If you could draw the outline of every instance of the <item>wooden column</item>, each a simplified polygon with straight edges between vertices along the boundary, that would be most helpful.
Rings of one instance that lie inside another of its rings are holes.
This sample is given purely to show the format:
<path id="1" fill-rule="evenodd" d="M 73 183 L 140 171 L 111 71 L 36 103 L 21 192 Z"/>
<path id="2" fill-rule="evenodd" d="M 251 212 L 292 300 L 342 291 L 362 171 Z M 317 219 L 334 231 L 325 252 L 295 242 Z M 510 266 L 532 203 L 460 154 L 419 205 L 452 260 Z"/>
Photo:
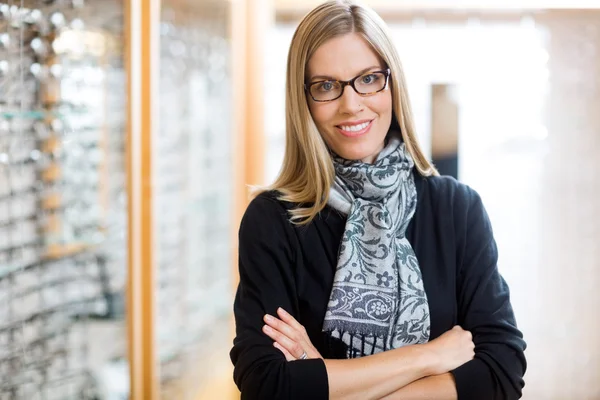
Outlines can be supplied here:
<path id="1" fill-rule="evenodd" d="M 155 310 L 154 295 L 153 229 L 152 176 L 152 133 L 157 121 L 151 117 L 158 114 L 153 112 L 158 86 L 158 62 L 159 46 L 158 33 L 160 13 L 160 0 L 126 0 L 125 5 L 125 21 L 127 88 L 128 95 L 127 150 L 128 229 L 128 262 L 127 307 L 130 374 L 130 391 L 132 400 L 158 400 L 158 376 L 155 346 L 154 314 Z"/>
<path id="2" fill-rule="evenodd" d="M 246 130 L 247 134 L 246 143 L 246 184 L 255 185 L 261 185 L 265 183 L 265 148 L 266 142 L 265 137 L 264 104 L 266 100 L 264 96 L 264 69 L 266 53 L 265 42 L 273 15 L 273 8 L 270 0 L 248 0 L 246 19 L 246 45 L 247 49 L 246 60 Z"/>
<path id="3" fill-rule="evenodd" d="M 248 185 L 265 185 L 265 180 L 266 146 L 264 116 L 264 83 L 265 39 L 274 20 L 274 6 L 272 0 L 231 0 L 232 81 L 233 93 L 233 138 L 234 202 L 232 240 L 234 254 L 237 254 L 237 235 L 239 224 L 248 203 L 250 191 Z M 237 287 L 237 257 L 234 257 L 234 275 L 233 284 Z"/>

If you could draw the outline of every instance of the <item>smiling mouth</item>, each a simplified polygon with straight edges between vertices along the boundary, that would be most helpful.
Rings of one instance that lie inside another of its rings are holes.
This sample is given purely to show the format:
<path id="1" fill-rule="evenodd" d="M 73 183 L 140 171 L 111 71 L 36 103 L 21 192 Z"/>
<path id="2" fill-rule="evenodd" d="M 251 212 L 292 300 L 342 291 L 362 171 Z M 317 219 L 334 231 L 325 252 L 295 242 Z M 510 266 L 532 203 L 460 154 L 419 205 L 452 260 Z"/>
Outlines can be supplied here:
<path id="1" fill-rule="evenodd" d="M 366 128 L 372 121 L 371 119 L 371 121 L 367 121 L 363 123 L 359 124 L 351 125 L 338 125 L 335 127 L 337 127 L 347 132 L 357 132 Z"/>
<path id="2" fill-rule="evenodd" d="M 361 135 L 367 132 L 370 128 L 372 124 L 373 120 L 369 120 L 360 124 L 350 125 L 335 125 L 339 132 L 346 136 L 356 136 Z"/>

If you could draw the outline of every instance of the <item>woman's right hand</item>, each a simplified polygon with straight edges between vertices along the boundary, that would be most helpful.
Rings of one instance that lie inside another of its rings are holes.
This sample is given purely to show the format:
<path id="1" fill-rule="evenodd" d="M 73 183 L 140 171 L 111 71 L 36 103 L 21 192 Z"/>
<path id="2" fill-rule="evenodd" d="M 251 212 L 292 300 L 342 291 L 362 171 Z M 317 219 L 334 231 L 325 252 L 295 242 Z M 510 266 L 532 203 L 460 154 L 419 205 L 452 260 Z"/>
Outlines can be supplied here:
<path id="1" fill-rule="evenodd" d="M 474 345 L 471 332 L 467 331 L 456 325 L 451 329 L 432 341 L 422 345 L 427 350 L 431 357 L 430 368 L 430 375 L 440 375 L 451 371 L 455 369 L 474 358 Z"/>

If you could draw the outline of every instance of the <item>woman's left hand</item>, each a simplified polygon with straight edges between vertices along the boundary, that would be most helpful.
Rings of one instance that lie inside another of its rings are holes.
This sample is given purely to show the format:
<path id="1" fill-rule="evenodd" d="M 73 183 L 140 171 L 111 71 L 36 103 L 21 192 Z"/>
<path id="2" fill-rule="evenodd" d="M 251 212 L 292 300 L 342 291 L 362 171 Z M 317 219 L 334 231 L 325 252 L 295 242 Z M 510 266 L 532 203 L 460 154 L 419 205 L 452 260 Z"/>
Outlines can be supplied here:
<path id="1" fill-rule="evenodd" d="M 305 352 L 308 359 L 323 358 L 312 344 L 304 327 L 282 308 L 278 308 L 277 313 L 279 318 L 267 314 L 264 318 L 265 325 L 263 327 L 263 332 L 269 336 L 274 342 L 274 347 L 278 348 L 284 355 L 287 361 L 299 360 Z"/>

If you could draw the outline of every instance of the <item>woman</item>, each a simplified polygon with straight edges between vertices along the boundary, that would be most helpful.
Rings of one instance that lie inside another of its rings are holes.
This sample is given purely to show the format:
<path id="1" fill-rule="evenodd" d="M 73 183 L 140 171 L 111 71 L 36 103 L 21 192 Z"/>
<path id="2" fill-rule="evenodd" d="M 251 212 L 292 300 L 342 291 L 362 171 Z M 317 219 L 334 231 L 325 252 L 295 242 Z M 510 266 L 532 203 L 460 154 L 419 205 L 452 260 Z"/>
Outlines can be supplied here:
<path id="1" fill-rule="evenodd" d="M 288 58 L 286 101 L 286 152 L 282 171 L 270 190 L 263 191 L 250 204 L 241 223 L 239 238 L 240 281 L 234 305 L 237 335 L 230 356 L 235 366 L 234 379 L 245 399 L 519 399 L 526 365 L 524 354 L 525 344 L 515 322 L 507 286 L 496 268 L 497 252 L 489 220 L 480 199 L 473 190 L 449 177 L 439 177 L 417 143 L 401 64 L 384 22 L 372 10 L 347 1 L 332 1 L 317 7 L 302 20 L 293 37 Z"/>

